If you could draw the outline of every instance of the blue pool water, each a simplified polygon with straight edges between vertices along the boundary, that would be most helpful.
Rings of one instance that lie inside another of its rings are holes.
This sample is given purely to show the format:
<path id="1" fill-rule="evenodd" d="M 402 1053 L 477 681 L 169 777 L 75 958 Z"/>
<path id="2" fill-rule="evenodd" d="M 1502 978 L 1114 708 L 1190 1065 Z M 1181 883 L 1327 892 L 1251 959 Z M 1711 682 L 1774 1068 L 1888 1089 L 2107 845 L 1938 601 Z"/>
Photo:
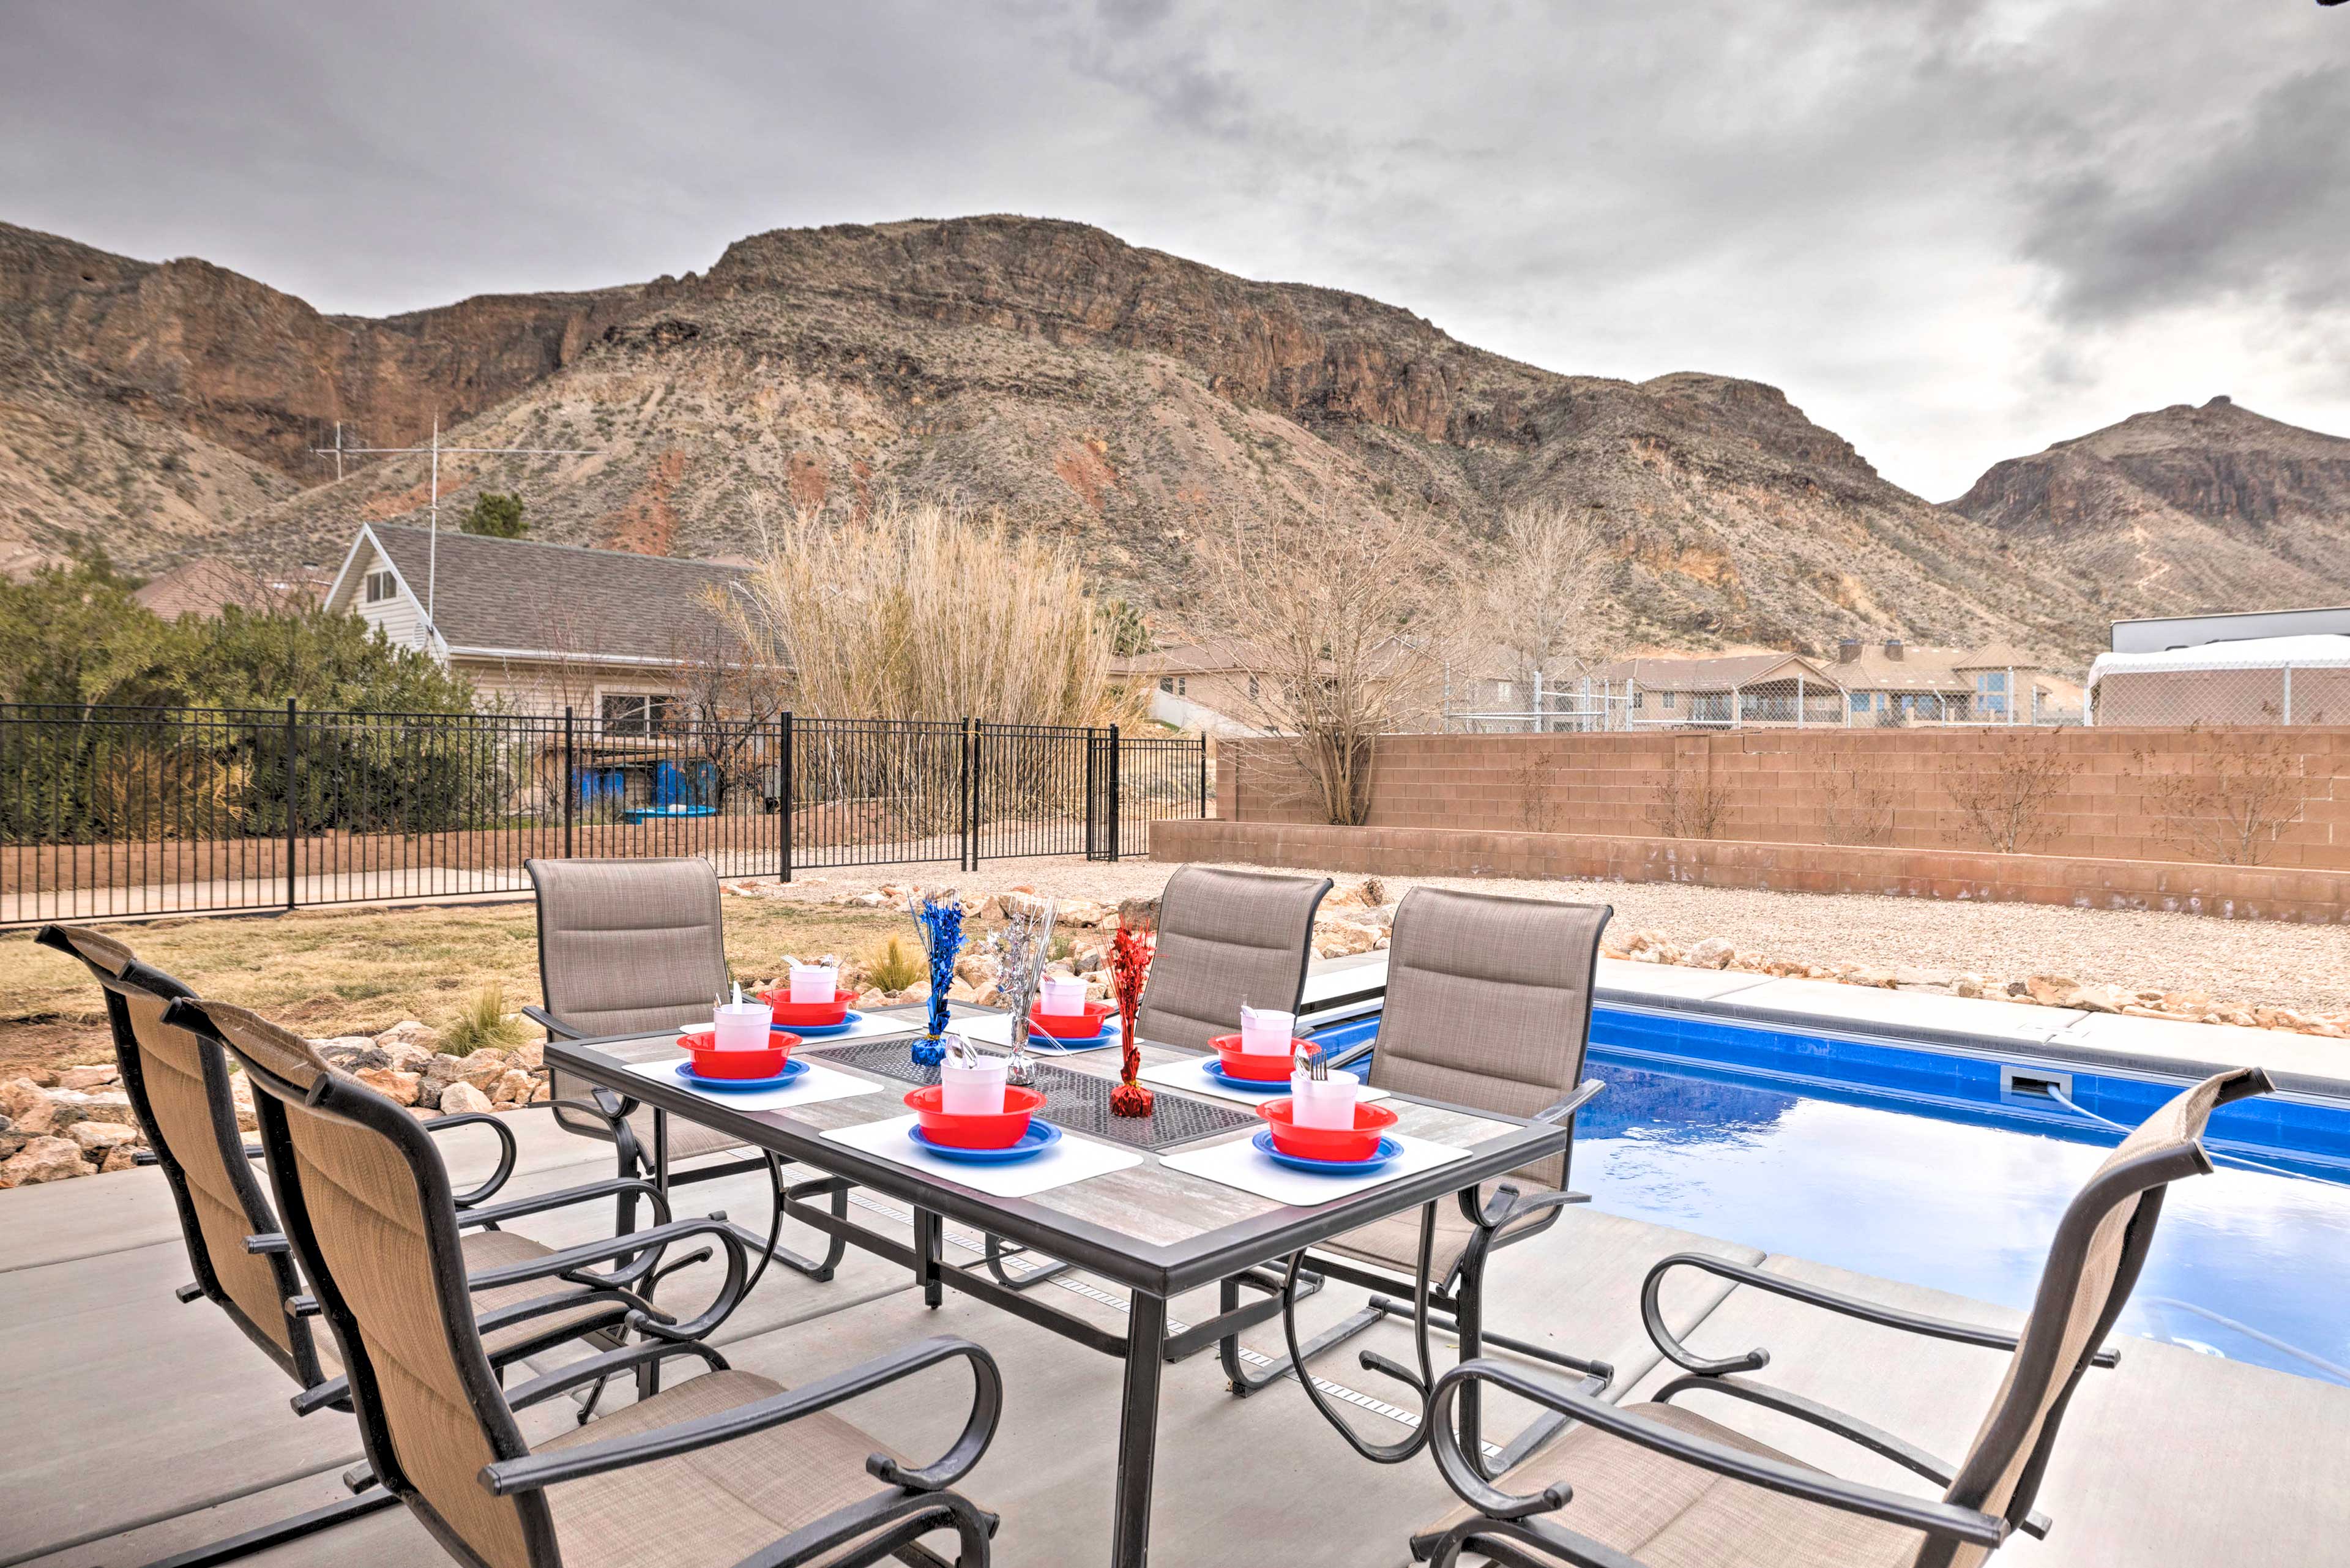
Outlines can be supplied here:
<path id="1" fill-rule="evenodd" d="M 1587 1075 L 1608 1086 L 1579 1116 L 1572 1180 L 1602 1210 L 2021 1309 L 2029 1306 L 2048 1241 L 2065 1203 L 2120 1137 L 2038 1096 L 2001 1094 L 1999 1059 L 1898 1044 L 1745 1028 L 1659 1010 L 1596 1009 Z M 2207 1140 L 2221 1169 L 2172 1186 L 2145 1273 L 2119 1325 L 2124 1332 L 2313 1377 L 2350 1384 L 2350 1314 L 2340 1306 L 2350 1280 L 2350 1109 L 2270 1096 L 2221 1109 Z M 2176 1093 L 2176 1084 L 2073 1070 L 2072 1098 L 2085 1109 L 2131 1126 Z M 1375 1020 L 1324 1030 L 1331 1044 L 1370 1034 Z M 2279 1174 L 2232 1165 L 2229 1155 L 2278 1168 Z"/>

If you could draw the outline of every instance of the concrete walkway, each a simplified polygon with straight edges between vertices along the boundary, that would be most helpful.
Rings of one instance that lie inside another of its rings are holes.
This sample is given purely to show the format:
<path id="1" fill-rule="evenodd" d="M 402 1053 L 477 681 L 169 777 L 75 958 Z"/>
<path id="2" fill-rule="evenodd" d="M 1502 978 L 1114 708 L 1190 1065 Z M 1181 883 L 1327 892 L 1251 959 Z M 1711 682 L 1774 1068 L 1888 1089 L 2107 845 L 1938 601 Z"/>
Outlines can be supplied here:
<path id="1" fill-rule="evenodd" d="M 291 1386 L 211 1306 L 172 1300 L 189 1271 L 160 1174 L 144 1171 L 0 1193 L 0 1565 L 137 1564 L 334 1500 L 359 1449 L 348 1417 L 290 1415 Z M 2093 1374 L 2078 1395 L 2042 1505 L 2058 1524 L 2046 1543 L 2020 1541 L 1996 1560 L 2045 1568 L 2162 1563 L 2172 1568 L 2341 1561 L 2350 1507 L 2335 1462 L 2350 1447 L 2350 1390 L 2130 1340 L 2118 1371 Z M 829 1285 L 773 1271 L 717 1339 L 736 1366 L 796 1384 L 927 1334 L 961 1333 L 990 1347 L 1005 1371 L 1008 1409 L 994 1445 L 967 1490 L 1004 1516 L 996 1561 L 1009 1564 L 1091 1564 L 1106 1551 L 1118 1381 L 1116 1364 L 962 1296 L 931 1312 L 899 1272 L 857 1252 Z M 1236 1401 L 1205 1356 L 1170 1371 L 1162 1415 L 1153 1560 L 1166 1563 L 1400 1564 L 1407 1537 L 1452 1503 L 1429 1459 L 1378 1470 L 1356 1459 L 1287 1383 Z M 1769 1295 L 1683 1272 L 1668 1295 L 1668 1318 L 1709 1354 L 1768 1345 L 1771 1381 L 1834 1403 L 1951 1458 L 1962 1452 L 2002 1372 L 2002 1356 L 1856 1326 Z M 1638 1287 L 1657 1257 L 1695 1248 L 1945 1316 L 2012 1323 L 2006 1311 L 1589 1210 L 1570 1210 L 1560 1227 L 1503 1255 L 1488 1300 L 1495 1327 L 1615 1362 L 1617 1397 L 1638 1397 L 1662 1377 L 1638 1322 Z M 397 1509 L 250 1561 L 276 1564 L 441 1564 L 449 1559 Z M 962 1397 L 960 1373 L 935 1385 L 884 1392 L 847 1412 L 878 1437 L 924 1453 Z M 593 1179 L 609 1170 L 602 1149 L 525 1116 L 516 1194 Z M 1718 1398 L 1705 1411 L 1849 1476 L 1918 1485 L 1859 1453 Z M 1410 1395 L 1357 1367 L 1351 1347 L 1319 1368 L 1345 1387 L 1367 1432 L 1391 1440 Z M 681 1214 L 722 1208 L 747 1222 L 765 1212 L 755 1177 L 686 1189 Z M 1066 1275 L 1045 1286 L 1059 1305 L 1114 1323 L 1124 1309 L 1117 1292 Z M 609 1213 L 601 1204 L 521 1227 L 550 1243 L 588 1239 Z M 1358 1304 L 1359 1294 L 1334 1287 L 1303 1311 L 1309 1328 Z M 459 1183 L 488 1168 L 487 1150 L 449 1140 Z M 689 1273 L 664 1286 L 663 1301 L 690 1311 L 707 1285 Z M 858 1194 L 860 1218 L 895 1230 L 900 1217 L 887 1201 Z M 1409 1338 L 1399 1327 L 1378 1330 L 1367 1343 L 1405 1357 Z M 1258 1353 L 1279 1349 L 1275 1325 L 1250 1340 Z M 1209 1312 L 1206 1295 L 1176 1303 L 1178 1317 Z M 967 1259 L 974 1238 L 950 1233 L 951 1254 Z"/>

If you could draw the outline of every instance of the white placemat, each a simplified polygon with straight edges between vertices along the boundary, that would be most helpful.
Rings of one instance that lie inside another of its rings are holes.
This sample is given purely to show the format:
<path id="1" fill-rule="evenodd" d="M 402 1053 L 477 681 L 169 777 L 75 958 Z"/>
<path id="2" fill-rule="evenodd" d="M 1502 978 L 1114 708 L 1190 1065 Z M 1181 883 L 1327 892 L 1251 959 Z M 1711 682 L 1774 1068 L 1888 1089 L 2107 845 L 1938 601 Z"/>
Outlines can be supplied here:
<path id="1" fill-rule="evenodd" d="M 966 1016 L 954 1021 L 951 1029 L 972 1042 L 1010 1048 L 1013 1020 L 1007 1012 L 978 1016 Z M 1037 1044 L 1033 1034 L 1029 1048 L 1032 1054 L 1045 1056 L 1059 1054 L 1080 1054 L 1089 1051 L 1111 1048 L 1118 1043 L 1118 1023 L 1114 1016 L 1104 1024 L 1107 1039 L 1102 1044 L 1085 1046 L 1074 1051 Z"/>
<path id="2" fill-rule="evenodd" d="M 1279 1096 L 1278 1093 L 1254 1094 L 1230 1087 L 1206 1071 L 1207 1058 L 1187 1057 L 1144 1068 L 1138 1076 L 1142 1080 L 1193 1095 L 1253 1106 Z M 1387 1090 L 1366 1085 L 1357 1096 L 1358 1104 L 1387 1098 Z M 1281 1093 L 1287 1093 L 1287 1085 L 1284 1084 Z"/>
<path id="3" fill-rule="evenodd" d="M 767 1111 L 868 1094 L 886 1093 L 889 1086 L 809 1062 L 807 1072 L 793 1084 L 771 1089 L 750 1091 L 707 1091 L 685 1081 L 676 1072 L 681 1061 L 630 1064 L 631 1071 L 734 1110 L 745 1112 Z"/>
<path id="4" fill-rule="evenodd" d="M 828 1130 L 822 1137 L 989 1195 L 1008 1198 L 1025 1197 L 1141 1164 L 1142 1155 L 1068 1134 L 1043 1152 L 1028 1159 L 999 1165 L 964 1163 L 945 1159 L 917 1146 L 907 1134 L 918 1118 L 910 1115 L 856 1127 Z"/>
<path id="5" fill-rule="evenodd" d="M 1389 1133 L 1404 1150 L 1396 1160 L 1374 1172 L 1362 1175 L 1328 1175 L 1295 1170 L 1280 1165 L 1253 1147 L 1249 1137 L 1162 1157 L 1163 1166 L 1292 1206 L 1306 1207 L 1353 1195 L 1404 1177 L 1467 1158 L 1466 1151 L 1428 1140 Z"/>
<path id="6" fill-rule="evenodd" d="M 914 1014 L 890 1014 L 878 1016 L 872 1013 L 863 1013 L 840 1033 L 829 1034 L 803 1034 L 804 1044 L 815 1048 L 873 1036 L 918 1033 L 924 1027 L 921 1016 Z M 789 1031 L 790 1025 L 776 1025 Z"/>

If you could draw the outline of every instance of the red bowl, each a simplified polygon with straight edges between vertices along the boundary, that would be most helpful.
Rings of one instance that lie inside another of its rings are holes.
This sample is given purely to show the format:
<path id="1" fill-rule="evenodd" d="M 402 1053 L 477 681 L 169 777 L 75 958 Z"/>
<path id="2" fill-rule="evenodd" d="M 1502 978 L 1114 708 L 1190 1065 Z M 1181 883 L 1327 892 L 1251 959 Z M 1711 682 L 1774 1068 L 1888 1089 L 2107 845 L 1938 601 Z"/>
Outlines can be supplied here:
<path id="1" fill-rule="evenodd" d="M 909 1092 L 902 1102 L 915 1111 L 925 1137 L 948 1147 L 973 1149 L 1005 1148 L 1017 1142 L 1026 1134 L 1032 1115 L 1045 1102 L 1043 1092 L 1020 1085 L 1006 1085 L 1003 1112 L 993 1115 L 948 1113 L 941 1108 L 942 1086 L 930 1085 Z"/>
<path id="2" fill-rule="evenodd" d="M 1033 1029 L 1056 1038 L 1088 1039 L 1102 1033 L 1107 1019 L 1117 1012 L 1116 1006 L 1107 1002 L 1087 1002 L 1080 1014 L 1047 1014 L 1042 1012 L 1041 1002 L 1032 1006 L 1030 1020 Z"/>
<path id="3" fill-rule="evenodd" d="M 1286 1082 L 1292 1075 L 1295 1056 L 1308 1043 L 1301 1038 L 1292 1038 L 1289 1054 L 1278 1055 L 1248 1054 L 1243 1051 L 1242 1035 L 1236 1033 L 1212 1038 L 1209 1044 L 1219 1052 L 1224 1072 L 1232 1077 L 1264 1082 Z"/>
<path id="4" fill-rule="evenodd" d="M 772 1077 L 783 1072 L 792 1049 L 801 1043 L 799 1036 L 778 1028 L 771 1030 L 768 1049 L 719 1050 L 714 1046 L 714 1030 L 704 1028 L 681 1032 L 679 1044 L 688 1051 L 695 1073 L 703 1077 L 751 1079 Z"/>
<path id="5" fill-rule="evenodd" d="M 758 999 L 769 1004 L 775 1020 L 778 1024 L 814 1027 L 826 1027 L 841 1023 L 858 995 L 858 992 L 837 989 L 833 999 L 827 1002 L 795 1003 L 790 1000 L 788 986 L 759 993 Z"/>
<path id="6" fill-rule="evenodd" d="M 1305 1127 L 1292 1122 L 1293 1099 L 1285 1096 L 1259 1104 L 1257 1112 L 1269 1125 L 1273 1143 L 1281 1152 L 1300 1158 L 1333 1161 L 1362 1161 L 1375 1155 L 1382 1133 L 1399 1120 L 1397 1113 L 1380 1104 L 1357 1102 L 1355 1107 L 1355 1126 L 1352 1130 Z"/>

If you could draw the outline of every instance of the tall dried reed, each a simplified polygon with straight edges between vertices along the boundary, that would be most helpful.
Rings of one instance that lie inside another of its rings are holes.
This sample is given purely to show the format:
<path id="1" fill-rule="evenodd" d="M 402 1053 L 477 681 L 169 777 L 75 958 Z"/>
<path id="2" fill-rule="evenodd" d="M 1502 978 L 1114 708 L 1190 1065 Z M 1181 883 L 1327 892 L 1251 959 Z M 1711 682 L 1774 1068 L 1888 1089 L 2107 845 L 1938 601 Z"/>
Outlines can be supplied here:
<path id="1" fill-rule="evenodd" d="M 741 629 L 764 659 L 790 671 L 795 706 L 804 713 L 907 720 L 961 720 L 1082 726 L 1131 721 L 1137 709 L 1112 683 L 1113 627 L 1087 588 L 1077 557 L 1063 544 L 1014 531 L 999 513 L 973 515 L 950 504 L 889 499 L 865 519 L 839 522 L 804 513 L 764 530 L 762 557 L 731 608 Z"/>

